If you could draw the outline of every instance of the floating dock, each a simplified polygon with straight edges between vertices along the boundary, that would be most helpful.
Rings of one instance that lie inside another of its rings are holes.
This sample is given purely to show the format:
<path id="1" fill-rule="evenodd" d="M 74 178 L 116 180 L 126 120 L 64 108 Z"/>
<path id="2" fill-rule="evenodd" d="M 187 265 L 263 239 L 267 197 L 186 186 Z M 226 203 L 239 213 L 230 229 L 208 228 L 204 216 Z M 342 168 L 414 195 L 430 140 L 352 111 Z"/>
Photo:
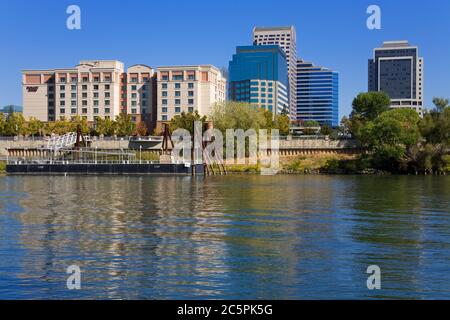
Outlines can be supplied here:
<path id="1" fill-rule="evenodd" d="M 204 175 L 204 164 L 180 164 L 144 163 L 40 163 L 20 162 L 9 162 L 6 167 L 7 174 L 20 174 L 59 175 L 63 174 L 86 175 L 125 175 L 129 174 L 152 175 Z"/>

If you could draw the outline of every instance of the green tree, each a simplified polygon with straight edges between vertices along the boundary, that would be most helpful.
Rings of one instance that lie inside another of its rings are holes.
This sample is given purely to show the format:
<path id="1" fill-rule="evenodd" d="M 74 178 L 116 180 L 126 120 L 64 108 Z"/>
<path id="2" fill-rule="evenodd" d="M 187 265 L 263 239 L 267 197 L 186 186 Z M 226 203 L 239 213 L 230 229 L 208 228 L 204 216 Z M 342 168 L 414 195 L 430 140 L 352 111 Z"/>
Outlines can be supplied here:
<path id="1" fill-rule="evenodd" d="M 226 133 L 226 129 L 242 129 L 245 131 L 249 129 L 254 129 L 257 131 L 260 129 L 267 129 L 267 114 L 263 109 L 259 109 L 246 103 L 232 102 L 223 102 L 215 105 L 211 117 L 215 128 L 219 129 L 222 133 Z"/>
<path id="2" fill-rule="evenodd" d="M 321 135 L 328 136 L 330 136 L 333 132 L 333 128 L 331 126 L 327 125 L 324 125 L 322 126 L 320 131 Z"/>
<path id="3" fill-rule="evenodd" d="M 375 165 L 381 169 L 386 169 L 392 171 L 398 171 L 406 169 L 405 166 L 409 161 L 408 152 L 419 143 L 420 137 L 420 133 L 419 126 L 420 118 L 416 111 L 411 109 L 395 109 L 381 113 L 376 119 L 365 124 L 361 131 L 361 135 L 372 153 Z"/>
<path id="4" fill-rule="evenodd" d="M 26 129 L 27 134 L 31 135 L 32 136 L 38 135 L 42 135 L 44 126 L 43 122 L 34 117 L 30 117 L 30 118 L 27 124 Z"/>
<path id="5" fill-rule="evenodd" d="M 361 93 L 354 99 L 352 104 L 353 110 L 350 117 L 358 117 L 369 121 L 374 120 L 382 113 L 389 110 L 391 102 L 389 97 L 386 93 L 382 92 L 370 92 L 366 93 Z"/>
<path id="6" fill-rule="evenodd" d="M 352 105 L 352 111 L 348 124 L 348 128 L 350 133 L 357 139 L 361 139 L 361 130 L 365 125 L 368 121 L 372 121 L 376 119 L 380 114 L 389 110 L 390 106 L 390 100 L 387 94 L 383 92 L 369 92 L 367 93 L 361 93 L 353 100 Z"/>
<path id="7" fill-rule="evenodd" d="M 122 113 L 116 117 L 116 134 L 119 136 L 131 136 L 135 130 L 136 126 L 136 125 L 132 120 L 130 115 L 127 115 L 123 113 Z"/>
<path id="8" fill-rule="evenodd" d="M 183 112 L 179 115 L 174 116 L 171 120 L 169 124 L 169 128 L 171 132 L 173 132 L 177 129 L 184 129 L 190 132 L 191 135 L 195 134 L 194 133 L 194 123 L 195 121 L 199 121 L 203 123 L 207 120 L 207 116 L 203 116 L 203 117 L 199 115 L 198 111 L 193 112 L 195 113 L 190 112 L 188 113 Z"/>
<path id="9" fill-rule="evenodd" d="M 275 116 L 275 128 L 279 130 L 279 134 L 282 136 L 286 136 L 289 135 L 290 125 L 290 120 L 288 115 L 283 113 L 283 114 Z"/>
<path id="10" fill-rule="evenodd" d="M 446 108 L 450 107 L 449 103 L 449 99 L 441 98 L 436 98 L 436 96 L 433 100 L 434 105 L 435 105 L 437 113 L 438 112 L 443 112 Z"/>
<path id="11" fill-rule="evenodd" d="M 6 135 L 5 129 L 6 125 L 6 119 L 4 114 L 2 113 L 0 113 L 0 135 Z"/>
<path id="12" fill-rule="evenodd" d="M 25 120 L 22 114 L 23 113 L 14 113 L 16 112 L 9 114 L 6 121 L 4 130 L 5 134 L 11 136 L 22 135 L 26 134 Z"/>
<path id="13" fill-rule="evenodd" d="M 146 136 L 148 134 L 148 130 L 146 125 L 145 122 L 142 121 L 138 123 L 135 129 L 135 130 L 134 134 L 138 136 Z"/>

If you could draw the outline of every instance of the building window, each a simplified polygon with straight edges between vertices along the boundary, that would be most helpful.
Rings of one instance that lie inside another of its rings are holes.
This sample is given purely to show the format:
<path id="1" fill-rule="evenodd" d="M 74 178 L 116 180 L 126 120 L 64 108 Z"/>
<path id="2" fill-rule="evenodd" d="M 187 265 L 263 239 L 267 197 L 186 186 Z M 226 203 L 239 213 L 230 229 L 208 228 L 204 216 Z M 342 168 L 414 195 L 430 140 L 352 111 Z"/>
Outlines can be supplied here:
<path id="1" fill-rule="evenodd" d="M 82 93 L 82 98 L 87 98 L 87 93 Z"/>
<path id="2" fill-rule="evenodd" d="M 193 105 L 194 103 L 194 99 L 188 99 L 188 103 L 189 105 Z"/>
<path id="3" fill-rule="evenodd" d="M 71 96 L 72 99 L 76 99 L 76 93 L 72 93 Z"/>
<path id="4" fill-rule="evenodd" d="M 61 85 L 60 88 L 61 91 L 65 91 L 65 86 L 63 85 Z"/>
<path id="5" fill-rule="evenodd" d="M 99 85 L 94 85 L 93 88 L 95 90 L 99 90 Z"/>
<path id="6" fill-rule="evenodd" d="M 100 93 L 97 92 L 93 93 L 93 97 L 96 98 L 100 97 L 99 96 L 99 94 Z"/>
<path id="7" fill-rule="evenodd" d="M 109 106 L 110 104 L 110 100 L 106 100 L 104 101 L 106 106 Z"/>
<path id="8" fill-rule="evenodd" d="M 167 116 L 165 115 L 162 116 L 162 121 L 167 121 Z"/>
<path id="9" fill-rule="evenodd" d="M 98 108 L 94 108 L 93 111 L 94 114 L 98 114 L 99 113 L 99 109 Z"/>
<path id="10" fill-rule="evenodd" d="M 172 78 L 173 81 L 182 81 L 183 79 L 183 75 L 173 75 Z"/>
<path id="11" fill-rule="evenodd" d="M 132 114 L 136 114 L 137 112 L 136 111 L 138 110 L 134 109 L 131 109 L 131 112 Z"/>
<path id="12" fill-rule="evenodd" d="M 131 96 L 131 98 L 136 99 L 137 98 L 137 94 L 136 93 L 132 93 Z"/>
<path id="13" fill-rule="evenodd" d="M 175 91 L 175 97 L 180 97 L 181 96 L 181 92 L 179 91 Z"/>
<path id="14" fill-rule="evenodd" d="M 175 99 L 175 105 L 180 105 L 181 103 L 180 99 Z"/>
<path id="15" fill-rule="evenodd" d="M 76 106 L 77 102 L 75 101 L 71 101 L 71 106 Z"/>
<path id="16" fill-rule="evenodd" d="M 180 107 L 175 107 L 175 111 L 176 113 L 180 113 Z"/>
<path id="17" fill-rule="evenodd" d="M 87 106 L 87 101 L 85 100 L 83 100 L 82 103 L 83 106 Z"/>
<path id="18" fill-rule="evenodd" d="M 188 83 L 188 87 L 189 89 L 193 89 L 194 87 L 194 83 Z"/>
<path id="19" fill-rule="evenodd" d="M 135 101 L 131 101 L 131 105 L 134 106 L 138 105 L 137 104 L 137 102 Z"/>
<path id="20" fill-rule="evenodd" d="M 93 81 L 95 82 L 99 82 L 100 80 L 101 79 L 97 76 L 98 77 L 94 77 Z"/>
<path id="21" fill-rule="evenodd" d="M 87 85 L 82 85 L 82 89 L 83 91 L 87 91 Z"/>
<path id="22" fill-rule="evenodd" d="M 162 95 L 163 97 L 167 97 L 168 93 L 167 95 L 167 91 L 162 91 Z"/>
<path id="23" fill-rule="evenodd" d="M 98 106 L 99 105 L 99 101 L 98 100 L 94 100 L 93 102 L 94 106 Z"/>
<path id="24" fill-rule="evenodd" d="M 167 83 L 163 83 L 162 85 L 162 89 L 167 89 Z"/>
<path id="25" fill-rule="evenodd" d="M 82 108 L 82 112 L 83 114 L 87 114 L 87 108 Z"/>
<path id="26" fill-rule="evenodd" d="M 66 83 L 66 79 L 67 78 L 63 77 L 61 78 L 60 79 L 61 84 L 62 83 Z"/>
<path id="27" fill-rule="evenodd" d="M 189 113 L 193 113 L 194 109 L 193 107 L 188 107 L 188 111 Z"/>
<path id="28" fill-rule="evenodd" d="M 110 98 L 110 93 L 109 92 L 105 92 L 105 98 Z"/>
<path id="29" fill-rule="evenodd" d="M 110 113 L 110 108 L 105 108 L 105 113 L 108 114 Z"/>
<path id="30" fill-rule="evenodd" d="M 167 81 L 168 79 L 168 75 L 164 75 L 160 78 L 164 81 Z"/>
<path id="31" fill-rule="evenodd" d="M 189 75 L 188 78 L 188 80 L 195 80 L 195 75 Z"/>
<path id="32" fill-rule="evenodd" d="M 188 91 L 188 95 L 189 97 L 193 97 L 194 95 L 194 91 Z"/>
<path id="33" fill-rule="evenodd" d="M 60 113 L 63 114 L 65 113 L 65 109 L 60 109 Z"/>
<path id="34" fill-rule="evenodd" d="M 137 86 L 136 85 L 132 85 L 131 88 L 132 91 L 136 91 L 137 90 Z"/>
<path id="35" fill-rule="evenodd" d="M 71 111 L 72 114 L 76 114 L 77 113 L 77 109 L 76 108 L 72 108 Z"/>
<path id="36" fill-rule="evenodd" d="M 163 113 L 167 113 L 168 109 L 167 107 L 163 107 L 162 110 Z"/>
<path id="37" fill-rule="evenodd" d="M 175 89 L 180 89 L 181 87 L 180 83 L 175 83 Z"/>
<path id="38" fill-rule="evenodd" d="M 88 82 L 88 77 L 82 77 L 82 82 L 84 82 L 84 83 Z"/>
<path id="39" fill-rule="evenodd" d="M 60 93 L 60 98 L 63 99 L 65 98 L 65 93 Z"/>
<path id="40" fill-rule="evenodd" d="M 167 105 L 167 99 L 162 99 L 162 105 Z"/>
<path id="41" fill-rule="evenodd" d="M 110 85 L 105 85 L 105 90 L 110 90 Z"/>

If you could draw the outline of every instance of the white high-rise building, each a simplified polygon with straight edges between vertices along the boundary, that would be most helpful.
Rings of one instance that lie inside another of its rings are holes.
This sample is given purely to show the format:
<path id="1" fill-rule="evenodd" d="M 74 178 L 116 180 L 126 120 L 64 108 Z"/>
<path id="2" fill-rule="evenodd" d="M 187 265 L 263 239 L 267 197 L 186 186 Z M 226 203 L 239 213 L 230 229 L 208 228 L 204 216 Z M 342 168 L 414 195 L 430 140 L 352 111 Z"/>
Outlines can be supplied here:
<path id="1" fill-rule="evenodd" d="M 368 67 L 368 87 L 369 91 L 381 91 L 387 93 L 391 100 L 391 108 L 410 108 L 416 110 L 419 115 L 423 116 L 424 84 L 424 59 L 419 56 L 419 51 L 417 46 L 410 45 L 407 41 L 388 41 L 383 43 L 382 47 L 374 49 L 373 58 L 369 60 Z"/>
<path id="2" fill-rule="evenodd" d="M 253 30 L 253 41 L 254 45 L 277 45 L 281 47 L 286 55 L 289 83 L 289 107 L 291 119 L 296 119 L 297 106 L 296 87 L 296 67 L 297 63 L 296 34 L 295 26 L 288 26 L 286 27 L 255 27 Z"/>

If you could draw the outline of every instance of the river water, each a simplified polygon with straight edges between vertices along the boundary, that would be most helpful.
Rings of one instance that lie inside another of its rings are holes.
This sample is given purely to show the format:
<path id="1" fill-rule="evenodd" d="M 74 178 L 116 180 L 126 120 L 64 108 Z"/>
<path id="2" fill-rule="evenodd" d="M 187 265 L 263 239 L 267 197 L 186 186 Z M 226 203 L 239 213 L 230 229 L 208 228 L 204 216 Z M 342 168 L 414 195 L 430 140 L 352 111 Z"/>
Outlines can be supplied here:
<path id="1" fill-rule="evenodd" d="M 450 298 L 450 177 L 272 176 L 236 176 L 199 178 L 185 177 L 84 176 L 0 176 L 0 299 L 312 299 L 372 299 L 376 298 L 421 299 Z M 81 268 L 81 290 L 68 290 L 66 268 L 75 264 Z M 367 290 L 367 270 L 371 264 L 381 268 L 381 290 Z"/>

